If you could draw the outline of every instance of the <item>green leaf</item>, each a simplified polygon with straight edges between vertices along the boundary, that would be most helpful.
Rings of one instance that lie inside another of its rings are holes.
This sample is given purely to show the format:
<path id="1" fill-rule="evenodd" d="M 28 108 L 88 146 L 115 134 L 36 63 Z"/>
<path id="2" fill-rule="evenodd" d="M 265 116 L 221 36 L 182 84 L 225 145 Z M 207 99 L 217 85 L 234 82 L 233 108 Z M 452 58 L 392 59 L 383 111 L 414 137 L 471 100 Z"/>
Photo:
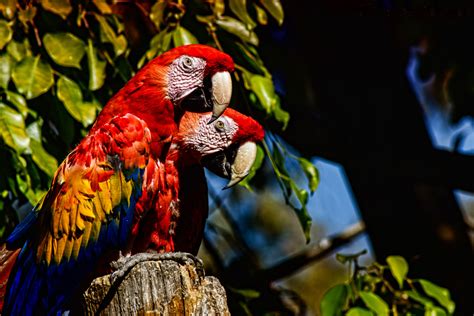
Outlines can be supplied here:
<path id="1" fill-rule="evenodd" d="M 11 77 L 11 73 L 14 65 L 14 62 L 11 57 L 7 54 L 0 54 L 0 87 L 6 89 L 8 86 L 9 81 Z"/>
<path id="2" fill-rule="evenodd" d="M 42 0 L 40 2 L 43 8 L 44 9 L 60 16 L 62 17 L 60 18 L 66 19 L 68 15 L 72 12 L 72 7 L 69 0 Z"/>
<path id="3" fill-rule="evenodd" d="M 431 297 L 435 299 L 451 314 L 455 311 L 455 303 L 451 300 L 449 290 L 445 288 L 439 286 L 427 280 L 421 279 L 416 280 L 421 286 L 426 294 Z"/>
<path id="4" fill-rule="evenodd" d="M 259 101 L 263 108 L 269 115 L 273 110 L 276 105 L 277 101 L 276 97 L 273 83 L 271 78 L 266 77 L 259 75 L 254 74 L 250 74 L 249 80 L 250 88 L 256 95 Z"/>
<path id="5" fill-rule="evenodd" d="M 316 190 L 319 183 L 319 172 L 318 170 L 311 162 L 304 158 L 301 157 L 297 159 L 299 163 L 308 180 L 310 191 L 312 194 Z"/>
<path id="6" fill-rule="evenodd" d="M 80 68 L 80 62 L 86 52 L 85 45 L 82 40 L 70 33 L 47 33 L 43 38 L 43 42 L 46 50 L 55 63 L 62 66 Z"/>
<path id="7" fill-rule="evenodd" d="M 176 47 L 184 45 L 193 44 L 199 43 L 198 42 L 198 41 L 193 34 L 183 27 L 182 26 L 178 26 L 174 31 L 172 37 L 173 35 L 173 40 L 175 48 Z"/>
<path id="8" fill-rule="evenodd" d="M 7 47 L 7 51 L 10 55 L 12 57 L 18 62 L 22 60 L 24 57 L 32 55 L 30 46 L 29 42 L 25 39 L 24 38 L 23 42 L 19 42 L 13 41 L 10 42 Z"/>
<path id="9" fill-rule="evenodd" d="M 282 25 L 284 18 L 284 13 L 280 0 L 260 0 L 261 3 L 265 8 L 275 19 L 278 23 L 280 25 Z"/>
<path id="10" fill-rule="evenodd" d="M 320 306 L 321 316 L 333 316 L 342 315 L 342 312 L 347 302 L 349 291 L 348 286 L 344 284 L 338 284 L 327 291 L 324 295 L 321 301 Z"/>
<path id="11" fill-rule="evenodd" d="M 64 76 L 61 76 L 57 84 L 58 96 L 59 100 L 61 100 L 65 106 L 66 110 L 70 113 L 73 118 L 82 123 L 85 128 L 94 122 L 96 114 L 96 108 L 95 104 L 87 102 L 83 102 L 83 98 L 81 90 L 79 86 L 72 80 Z"/>
<path id="12" fill-rule="evenodd" d="M 124 35 L 117 35 L 113 29 L 109 24 L 105 18 L 101 16 L 96 14 L 95 16 L 99 23 L 100 27 L 100 32 L 101 42 L 105 43 L 109 43 L 113 45 L 114 51 L 116 56 L 122 55 L 125 51 L 127 47 L 127 41 Z"/>
<path id="13" fill-rule="evenodd" d="M 247 288 L 249 289 L 231 288 L 233 287 L 229 288 L 232 292 L 237 294 L 241 296 L 249 299 L 253 299 L 257 298 L 261 296 L 261 293 L 255 290 L 256 289 Z"/>
<path id="14" fill-rule="evenodd" d="M 112 10 L 108 4 L 107 4 L 106 0 L 94 0 L 92 1 L 99 11 L 103 14 L 112 14 Z"/>
<path id="15" fill-rule="evenodd" d="M 407 296 L 413 300 L 422 304 L 426 307 L 425 308 L 432 306 L 433 306 L 433 302 L 430 299 L 423 296 L 417 292 L 413 291 L 414 290 L 411 290 L 403 292 L 407 295 Z"/>
<path id="16" fill-rule="evenodd" d="M 164 11 L 167 5 L 167 2 L 163 0 L 158 0 L 152 7 L 149 14 L 150 20 L 154 23 L 155 27 L 159 30 L 161 25 L 163 22 L 163 17 Z"/>
<path id="17" fill-rule="evenodd" d="M 39 168 L 51 177 L 53 176 L 57 168 L 58 164 L 57 160 L 45 150 L 42 144 L 41 135 L 41 129 L 40 122 L 36 121 L 27 127 L 27 132 L 30 138 L 30 145 L 32 158 L 33 160 Z"/>
<path id="18" fill-rule="evenodd" d="M 256 4 L 254 2 L 254 7 L 256 11 L 257 15 L 257 21 L 262 25 L 267 25 L 268 21 L 268 18 L 266 13 L 265 10 Z"/>
<path id="19" fill-rule="evenodd" d="M 146 53 L 146 59 L 150 60 L 156 56 L 159 55 L 170 48 L 171 41 L 172 37 L 172 33 L 171 33 L 167 31 L 169 30 L 165 29 L 162 31 L 154 36 L 150 42 L 150 48 Z M 141 68 L 141 65 L 137 66 Z"/>
<path id="20" fill-rule="evenodd" d="M 0 134 L 4 141 L 6 145 L 17 151 L 20 154 L 28 150 L 30 144 L 30 140 L 25 130 L 25 124 L 23 116 L 19 113 L 5 104 L 0 102 Z"/>
<path id="21" fill-rule="evenodd" d="M 354 307 L 350 309 L 349 310 L 345 315 L 346 316 L 372 316 L 374 315 L 371 311 L 364 308 L 358 307 Z"/>
<path id="22" fill-rule="evenodd" d="M 388 316 L 389 314 L 389 308 L 386 302 L 376 294 L 370 292 L 360 291 L 359 294 L 362 300 L 368 308 L 375 312 L 377 316 Z"/>
<path id="23" fill-rule="evenodd" d="M 434 306 L 426 309 L 424 316 L 445 316 L 447 315 L 445 310 L 439 307 Z"/>
<path id="24" fill-rule="evenodd" d="M 336 256 L 336 260 L 343 264 L 347 263 L 347 262 L 356 260 L 361 256 L 367 253 L 367 250 L 365 249 L 361 251 L 353 254 L 345 254 L 337 253 Z"/>
<path id="25" fill-rule="evenodd" d="M 0 0 L 0 11 L 3 15 L 5 17 L 9 20 L 12 20 L 14 17 L 16 11 L 16 7 L 17 1 L 15 0 Z"/>
<path id="26" fill-rule="evenodd" d="M 405 279 L 408 272 L 408 265 L 406 261 L 403 257 L 399 256 L 389 256 L 386 260 L 393 276 L 397 281 L 399 285 L 400 288 L 402 288 L 404 280 Z"/>
<path id="27" fill-rule="evenodd" d="M 10 91 L 5 91 L 6 96 L 6 100 L 10 102 L 10 103 L 14 105 L 25 119 L 27 115 L 29 110 L 25 98 L 20 94 Z"/>
<path id="28" fill-rule="evenodd" d="M 40 55 L 35 57 L 26 57 L 19 63 L 15 67 L 12 73 L 12 78 L 19 92 L 23 94 L 28 99 L 34 98 L 48 91 L 53 84 L 54 83 L 52 70 L 50 65 L 40 59 Z"/>
<path id="29" fill-rule="evenodd" d="M 4 48 L 7 43 L 9 43 L 12 38 L 13 34 L 13 32 L 8 22 L 2 19 L 0 19 L 0 50 Z"/>
<path id="30" fill-rule="evenodd" d="M 106 62 L 99 59 L 97 55 L 97 50 L 94 45 L 91 39 L 88 40 L 87 53 L 89 73 L 89 89 L 92 91 L 98 90 L 103 86 L 106 75 L 105 70 L 106 66 Z"/>
<path id="31" fill-rule="evenodd" d="M 256 34 L 252 31 L 247 29 L 244 23 L 243 23 L 238 20 L 231 17 L 225 16 L 220 17 L 222 18 L 217 19 L 215 23 L 221 28 L 226 31 L 238 37 L 244 41 L 256 46 L 257 46 L 259 42 Z"/>
<path id="32" fill-rule="evenodd" d="M 232 12 L 245 24 L 247 29 L 251 31 L 254 27 L 255 29 L 256 24 L 248 14 L 246 0 L 229 0 L 229 6 Z"/>
<path id="33" fill-rule="evenodd" d="M 257 146 L 257 152 L 255 160 L 249 172 L 249 174 L 238 184 L 246 188 L 250 191 L 252 191 L 251 186 L 250 188 L 249 182 L 252 180 L 256 173 L 260 168 L 263 162 L 264 158 L 265 157 L 264 152 L 261 146 Z"/>

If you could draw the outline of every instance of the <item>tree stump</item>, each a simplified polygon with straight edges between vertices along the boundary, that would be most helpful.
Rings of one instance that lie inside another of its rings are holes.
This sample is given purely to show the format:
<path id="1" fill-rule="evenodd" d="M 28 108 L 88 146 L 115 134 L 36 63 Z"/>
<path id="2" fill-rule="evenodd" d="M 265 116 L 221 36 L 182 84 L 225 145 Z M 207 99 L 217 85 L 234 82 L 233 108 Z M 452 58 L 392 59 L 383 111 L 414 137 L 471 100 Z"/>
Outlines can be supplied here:
<path id="1" fill-rule="evenodd" d="M 230 315 L 227 305 L 226 293 L 217 278 L 200 274 L 193 263 L 181 263 L 169 260 L 161 260 L 159 261 L 147 261 L 139 263 L 132 268 L 129 273 L 111 286 L 110 275 L 103 276 L 95 279 L 84 293 L 82 300 L 84 315 L 225 315 Z"/>

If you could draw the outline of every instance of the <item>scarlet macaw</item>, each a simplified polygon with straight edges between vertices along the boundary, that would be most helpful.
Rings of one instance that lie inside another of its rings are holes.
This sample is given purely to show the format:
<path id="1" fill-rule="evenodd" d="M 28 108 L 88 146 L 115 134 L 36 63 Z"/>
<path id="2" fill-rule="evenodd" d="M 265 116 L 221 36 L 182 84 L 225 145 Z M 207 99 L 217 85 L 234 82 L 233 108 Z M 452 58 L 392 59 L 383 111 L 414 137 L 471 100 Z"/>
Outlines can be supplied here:
<path id="1" fill-rule="evenodd" d="M 50 190 L 25 221 L 16 228 L 8 241 L 12 247 L 17 243 L 24 243 L 11 273 L 3 313 L 7 315 L 56 314 L 63 312 L 73 297 L 97 270 L 103 270 L 96 265 L 107 263 L 108 255 L 123 251 L 136 253 L 150 248 L 162 251 L 186 251 L 196 253 L 201 240 L 208 209 L 206 184 L 201 164 L 208 166 L 219 175 L 230 179 L 229 185 L 235 184 L 247 175 L 256 155 L 256 142 L 263 138 L 263 128 L 252 119 L 228 108 L 221 117 L 209 125 L 212 114 L 187 112 L 183 115 L 164 162 L 157 161 L 154 165 L 155 170 L 149 174 L 150 133 L 144 121 L 130 114 L 115 118 L 80 143 L 61 165 L 56 173 Z M 150 211 L 141 213 L 135 207 L 138 203 Z M 78 161 L 87 161 L 86 165 L 78 165 Z M 150 195 L 141 193 L 146 190 Z M 185 195 L 194 192 L 191 197 Z"/>
<path id="2" fill-rule="evenodd" d="M 156 177 L 162 171 L 159 167 L 164 161 L 173 136 L 178 130 L 177 122 L 186 110 L 199 111 L 212 110 L 212 114 L 207 114 L 208 123 L 215 121 L 229 105 L 232 85 L 229 72 L 233 71 L 233 62 L 229 56 L 212 48 L 202 45 L 189 45 L 173 49 L 154 59 L 134 76 L 105 106 L 88 134 L 60 166 L 53 179 L 51 188 L 26 219 L 19 224 L 8 240 L 9 249 L 22 247 L 9 278 L 3 314 L 14 314 L 55 313 L 61 310 L 68 299 L 93 270 L 98 258 L 111 250 L 124 249 L 129 252 L 132 247 L 130 233 L 137 203 L 142 215 L 150 211 L 160 214 L 160 209 L 154 209 L 160 196 L 159 185 L 143 179 Z M 160 248 L 159 241 L 154 240 L 155 249 L 169 251 L 175 250 L 173 246 Z M 8 269 L 0 274 L 0 281 L 5 280 Z"/>

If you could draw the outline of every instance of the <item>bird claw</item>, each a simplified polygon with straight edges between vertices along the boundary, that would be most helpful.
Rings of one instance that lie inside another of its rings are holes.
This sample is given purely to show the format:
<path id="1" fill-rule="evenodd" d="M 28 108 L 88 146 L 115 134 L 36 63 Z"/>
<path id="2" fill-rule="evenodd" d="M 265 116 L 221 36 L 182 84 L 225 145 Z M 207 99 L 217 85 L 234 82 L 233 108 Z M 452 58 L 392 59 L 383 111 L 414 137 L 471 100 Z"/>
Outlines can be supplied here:
<path id="1" fill-rule="evenodd" d="M 188 253 L 182 252 L 170 252 L 166 253 L 150 252 L 145 253 L 140 253 L 132 256 L 126 257 L 121 257 L 116 261 L 114 261 L 110 264 L 112 268 L 116 270 L 110 276 L 110 280 L 111 284 L 115 284 L 119 280 L 123 279 L 131 270 L 135 266 L 140 263 L 148 261 L 160 261 L 169 260 L 174 261 L 180 263 L 184 265 L 191 265 L 195 266 L 197 272 L 200 277 L 204 277 L 204 271 L 203 264 L 202 260 Z"/>

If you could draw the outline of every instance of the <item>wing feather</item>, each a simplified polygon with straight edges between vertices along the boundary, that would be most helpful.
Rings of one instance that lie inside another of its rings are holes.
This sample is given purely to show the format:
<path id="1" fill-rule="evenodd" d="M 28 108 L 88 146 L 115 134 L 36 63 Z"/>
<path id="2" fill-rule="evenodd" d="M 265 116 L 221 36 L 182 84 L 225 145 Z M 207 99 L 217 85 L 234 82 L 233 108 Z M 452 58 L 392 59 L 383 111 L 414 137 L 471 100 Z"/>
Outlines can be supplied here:
<path id="1" fill-rule="evenodd" d="M 142 174 L 148 161 L 150 138 L 150 133 L 144 121 L 130 114 L 114 118 L 107 124 L 87 136 L 65 160 L 59 167 L 55 175 L 50 189 L 44 199 L 39 203 L 28 217 L 28 222 L 18 226 L 7 241 L 11 245 L 25 244 L 17 260 L 15 275 L 11 282 L 5 301 L 4 312 L 33 310 L 50 313 L 51 306 L 60 306 L 62 301 L 68 298 L 65 288 L 72 293 L 84 276 L 91 272 L 95 264 L 104 250 L 123 247 L 130 232 L 135 204 L 141 194 Z"/>

